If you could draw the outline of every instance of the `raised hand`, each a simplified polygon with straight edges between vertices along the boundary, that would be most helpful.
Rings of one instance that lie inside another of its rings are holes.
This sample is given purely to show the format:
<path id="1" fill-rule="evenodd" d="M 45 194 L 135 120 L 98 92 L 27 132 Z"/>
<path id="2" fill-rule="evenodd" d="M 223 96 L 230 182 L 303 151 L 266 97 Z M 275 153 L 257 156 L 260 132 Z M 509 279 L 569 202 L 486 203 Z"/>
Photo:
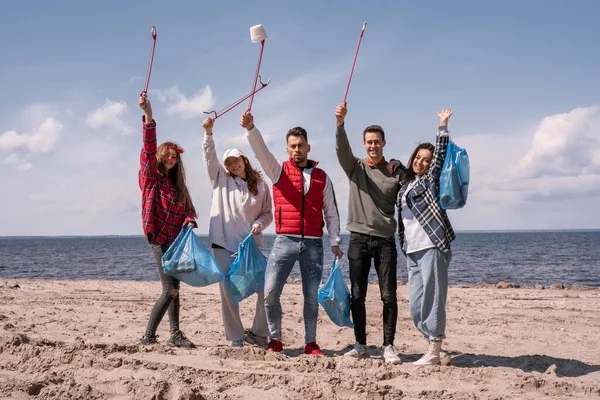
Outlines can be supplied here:
<path id="1" fill-rule="evenodd" d="M 437 115 L 438 116 L 440 121 L 439 124 L 441 126 L 447 125 L 449 119 L 452 115 L 453 114 L 453 110 L 448 108 L 445 108 L 438 112 Z"/>
<path id="2" fill-rule="evenodd" d="M 209 117 L 203 121 L 202 126 L 204 127 L 206 135 L 212 135 L 213 131 L 214 124 L 215 120 L 214 119 Z"/>
<path id="3" fill-rule="evenodd" d="M 347 109 L 346 105 L 342 103 L 338 106 L 337 106 L 335 111 L 336 121 L 336 125 L 339 127 L 343 125 L 344 124 L 344 120 L 347 113 Z"/>
<path id="4" fill-rule="evenodd" d="M 148 123 L 152 121 L 152 108 L 150 102 L 147 97 L 146 93 L 142 93 L 139 98 L 138 103 L 141 109 L 144 110 L 146 122 Z"/>
<path id="5" fill-rule="evenodd" d="M 243 113 L 240 119 L 240 125 L 244 128 L 248 130 L 250 130 L 254 128 L 254 119 L 251 113 Z"/>

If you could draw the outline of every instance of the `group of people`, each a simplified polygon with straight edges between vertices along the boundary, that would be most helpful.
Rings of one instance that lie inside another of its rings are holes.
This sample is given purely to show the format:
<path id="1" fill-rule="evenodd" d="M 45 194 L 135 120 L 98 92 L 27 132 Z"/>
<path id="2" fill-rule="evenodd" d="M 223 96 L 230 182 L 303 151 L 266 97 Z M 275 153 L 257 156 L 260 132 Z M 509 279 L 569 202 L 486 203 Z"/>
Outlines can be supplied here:
<path id="1" fill-rule="evenodd" d="M 336 107 L 336 151 L 339 163 L 348 177 L 350 188 L 346 230 L 350 232 L 348 251 L 351 287 L 351 309 L 356 344 L 345 356 L 357 358 L 368 358 L 365 300 L 371 263 L 376 267 L 383 307 L 383 339 L 381 354 L 386 363 L 401 364 L 394 345 L 397 317 L 397 263 L 396 232 L 407 259 L 410 313 L 415 325 L 428 343 L 428 349 L 416 365 L 443 365 L 449 357 L 440 349 L 445 336 L 447 279 L 451 256 L 450 243 L 455 237 L 450 222 L 438 201 L 439 181 L 449 139 L 448 122 L 453 110 L 445 109 L 438 113 L 439 121 L 436 145 L 422 143 L 414 150 L 406 167 L 398 160 L 384 159 L 385 133 L 380 125 L 367 126 L 362 135 L 367 157 L 361 158 L 353 154 L 345 128 L 346 104 Z M 299 262 L 304 300 L 305 354 L 324 355 L 317 342 L 318 292 L 322 277 L 324 252 L 323 229 L 326 224 L 331 251 L 335 257 L 342 259 L 339 216 L 332 182 L 316 161 L 309 159 L 310 146 L 306 130 L 300 127 L 291 128 L 286 135 L 286 149 L 290 158 L 281 162 L 270 152 L 250 113 L 243 113 L 240 121 L 254 155 L 273 184 L 272 193 L 262 175 L 239 149 L 228 149 L 219 159 L 213 138 L 214 118 L 204 120 L 204 160 L 213 192 L 210 216 L 209 239 L 214 257 L 223 273 L 228 272 L 240 242 L 251 232 L 258 245 L 263 243 L 262 232 L 274 221 L 277 235 L 267 261 L 264 289 L 258 292 L 254 320 L 251 329 L 244 330 L 237 305 L 233 302 L 224 282 L 220 283 L 221 305 L 225 334 L 232 347 L 243 347 L 245 342 L 276 352 L 283 352 L 281 293 L 294 265 Z M 157 146 L 156 127 L 149 100 L 142 94 L 138 102 L 143 111 L 143 143 L 139 181 L 142 192 L 142 216 L 144 233 L 152 248 L 162 286 L 162 293 L 153 307 L 142 343 L 147 346 L 157 343 L 156 330 L 165 313 L 169 312 L 171 337 L 168 344 L 175 347 L 192 348 L 196 346 L 179 329 L 179 281 L 163 273 L 161 258 L 186 223 L 196 227 L 196 212 L 186 186 L 181 147 L 170 141 Z"/>

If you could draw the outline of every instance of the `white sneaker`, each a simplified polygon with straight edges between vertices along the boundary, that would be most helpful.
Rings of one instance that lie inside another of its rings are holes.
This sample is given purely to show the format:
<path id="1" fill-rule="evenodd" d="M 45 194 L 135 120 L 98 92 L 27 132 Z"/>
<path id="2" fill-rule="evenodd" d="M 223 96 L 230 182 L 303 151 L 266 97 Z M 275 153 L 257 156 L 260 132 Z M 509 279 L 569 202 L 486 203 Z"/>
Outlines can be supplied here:
<path id="1" fill-rule="evenodd" d="M 427 351 L 420 359 L 412 364 L 421 366 L 442 365 L 441 358 L 444 357 L 445 361 L 449 362 L 449 357 L 447 353 L 441 353 L 442 340 L 436 341 L 431 340 L 428 347 Z"/>
<path id="2" fill-rule="evenodd" d="M 382 346 L 382 352 L 383 358 L 386 363 L 396 364 L 402 364 L 401 360 L 398 356 L 396 350 L 393 345 L 388 345 L 386 346 Z"/>
<path id="3" fill-rule="evenodd" d="M 231 347 L 234 348 L 243 348 L 244 344 L 244 340 L 235 340 L 231 342 Z"/>
<path id="4" fill-rule="evenodd" d="M 347 357 L 357 358 L 361 359 L 362 358 L 369 358 L 368 350 L 366 345 L 362 345 L 358 343 L 356 343 L 353 349 L 343 354 Z"/>

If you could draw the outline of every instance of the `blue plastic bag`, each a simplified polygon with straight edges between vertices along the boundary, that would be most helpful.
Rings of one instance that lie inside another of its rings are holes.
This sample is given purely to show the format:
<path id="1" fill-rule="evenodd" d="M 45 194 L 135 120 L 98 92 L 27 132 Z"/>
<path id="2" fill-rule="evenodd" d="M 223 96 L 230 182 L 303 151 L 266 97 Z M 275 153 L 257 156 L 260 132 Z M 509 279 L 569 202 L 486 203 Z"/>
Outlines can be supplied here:
<path id="1" fill-rule="evenodd" d="M 237 255 L 228 272 L 225 279 L 225 283 L 231 295 L 232 302 L 235 306 L 244 299 L 264 288 L 267 260 L 254 240 L 252 232 L 239 244 Z"/>
<path id="2" fill-rule="evenodd" d="M 346 326 L 351 328 L 355 327 L 350 319 L 350 293 L 345 281 L 337 258 L 335 258 L 329 277 L 318 293 L 318 301 L 328 315 L 332 322 L 339 326 Z"/>
<path id="3" fill-rule="evenodd" d="M 465 206 L 467 199 L 470 175 L 470 166 L 468 154 L 465 149 L 458 147 L 454 142 L 449 141 L 445 160 L 442 169 L 440 179 L 439 201 L 442 209 L 458 209 Z"/>
<path id="4" fill-rule="evenodd" d="M 161 260 L 165 274 L 169 275 L 192 286 L 199 287 L 210 285 L 218 282 L 224 279 L 224 275 L 221 271 L 216 261 L 211 253 L 194 233 L 192 226 L 187 225 L 180 233 L 163 256 Z"/>

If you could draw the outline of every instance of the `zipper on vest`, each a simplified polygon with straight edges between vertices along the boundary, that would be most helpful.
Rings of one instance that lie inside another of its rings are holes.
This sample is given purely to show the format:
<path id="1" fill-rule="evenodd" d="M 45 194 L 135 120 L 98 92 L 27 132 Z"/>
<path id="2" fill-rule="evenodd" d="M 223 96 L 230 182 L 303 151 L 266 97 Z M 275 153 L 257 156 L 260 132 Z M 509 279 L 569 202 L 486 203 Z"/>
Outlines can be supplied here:
<path id="1" fill-rule="evenodd" d="M 301 169 L 300 171 L 301 175 L 301 182 L 302 198 L 301 219 L 301 238 L 304 238 L 304 225 L 305 219 L 304 219 L 305 199 L 306 195 L 305 190 L 304 173 Z"/>
<path id="2" fill-rule="evenodd" d="M 305 221 L 304 217 L 305 199 L 305 195 L 303 194 L 302 198 L 302 202 L 301 219 L 301 237 L 304 238 L 304 221 Z M 304 191 L 304 186 L 303 189 Z"/>
<path id="3" fill-rule="evenodd" d="M 279 229 L 283 228 L 282 227 L 282 208 L 280 205 L 279 209 L 279 213 L 278 211 L 279 217 L 278 215 Z"/>

